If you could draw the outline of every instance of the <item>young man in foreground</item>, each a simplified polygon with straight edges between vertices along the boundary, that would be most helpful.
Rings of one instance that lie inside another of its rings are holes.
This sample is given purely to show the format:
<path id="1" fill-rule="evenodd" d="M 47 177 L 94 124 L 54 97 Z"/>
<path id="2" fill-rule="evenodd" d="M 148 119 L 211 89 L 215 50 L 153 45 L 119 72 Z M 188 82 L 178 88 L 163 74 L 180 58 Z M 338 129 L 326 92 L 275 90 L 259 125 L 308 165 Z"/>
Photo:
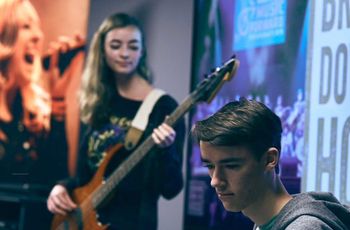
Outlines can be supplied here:
<path id="1" fill-rule="evenodd" d="M 197 122 L 192 130 L 194 137 L 198 139 L 200 145 L 202 162 L 208 168 L 211 179 L 211 186 L 215 189 L 218 196 L 226 210 L 234 212 L 241 211 L 255 223 L 254 229 L 264 230 L 269 229 L 278 230 L 282 229 L 305 230 L 309 229 L 338 230 L 350 229 L 350 209 L 342 204 L 330 193 L 304 193 L 292 196 L 287 192 L 278 174 L 278 166 L 281 148 L 281 136 L 282 130 L 280 118 L 263 104 L 255 101 L 249 101 L 245 99 L 229 103 L 207 119 Z"/>

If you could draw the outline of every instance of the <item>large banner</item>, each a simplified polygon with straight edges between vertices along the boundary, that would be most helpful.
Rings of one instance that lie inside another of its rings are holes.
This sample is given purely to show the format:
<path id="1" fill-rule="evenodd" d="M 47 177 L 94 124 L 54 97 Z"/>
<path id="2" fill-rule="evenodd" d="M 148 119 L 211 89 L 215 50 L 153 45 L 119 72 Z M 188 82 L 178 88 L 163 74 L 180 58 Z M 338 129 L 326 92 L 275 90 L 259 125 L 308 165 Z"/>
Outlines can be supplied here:
<path id="1" fill-rule="evenodd" d="M 295 193 L 300 191 L 304 154 L 305 82 L 308 24 L 307 1 L 277 0 L 249 1 L 243 0 L 204 0 L 196 2 L 193 56 L 193 87 L 205 77 L 211 70 L 220 65 L 234 54 L 241 61 L 236 77 L 230 82 L 225 85 L 210 104 L 199 104 L 192 115 L 191 125 L 198 120 L 206 118 L 228 102 L 243 96 L 263 102 L 279 115 L 283 124 L 282 150 L 281 154 L 280 175 L 289 192 Z M 202 167 L 198 145 L 194 140 L 190 144 L 190 148 L 188 168 L 188 181 L 186 194 L 185 223 L 185 229 L 251 229 L 252 223 L 240 214 L 226 212 L 217 198 L 215 191 L 210 187 L 207 169 Z"/>
<path id="2" fill-rule="evenodd" d="M 79 115 L 77 97 L 77 90 L 80 84 L 81 72 L 84 60 L 84 52 L 89 0 L 74 1 L 64 0 L 58 1 L 36 0 L 0 0 L 0 218 L 5 229 L 9 228 L 8 222 L 12 223 L 11 228 L 26 229 L 49 229 L 50 216 L 46 207 L 46 199 L 50 188 L 59 180 L 73 174 L 75 165 L 78 142 L 79 124 Z M 19 210 L 21 210 L 20 227 L 16 222 L 19 218 Z"/>
<path id="3" fill-rule="evenodd" d="M 350 71 L 349 69 L 350 63 L 349 53 L 350 37 L 350 2 L 341 0 L 325 0 L 320 2 L 313 0 L 311 6 L 310 41 L 309 49 L 308 53 L 309 59 L 308 67 L 307 86 L 308 95 L 307 100 L 307 111 L 305 131 L 305 154 L 304 173 L 302 179 L 302 190 L 307 191 L 314 190 L 331 192 L 344 203 L 350 205 L 350 159 L 349 155 L 350 109 L 350 97 L 348 92 Z"/>
<path id="4" fill-rule="evenodd" d="M 81 0 L 79 9 L 67 14 L 66 8 L 78 9 L 77 5 L 66 1 L 50 4 L 42 0 L 1 0 L 0 37 L 0 91 L 1 95 L 0 106 L 0 160 L 1 168 L 0 183 L 30 183 L 47 184 L 52 183 L 73 171 L 74 157 L 77 147 L 78 132 L 79 124 L 77 100 L 77 89 L 79 85 L 84 55 L 88 0 Z M 44 170 L 51 170 L 49 174 Z M 70 126 L 69 133 L 66 127 Z"/>

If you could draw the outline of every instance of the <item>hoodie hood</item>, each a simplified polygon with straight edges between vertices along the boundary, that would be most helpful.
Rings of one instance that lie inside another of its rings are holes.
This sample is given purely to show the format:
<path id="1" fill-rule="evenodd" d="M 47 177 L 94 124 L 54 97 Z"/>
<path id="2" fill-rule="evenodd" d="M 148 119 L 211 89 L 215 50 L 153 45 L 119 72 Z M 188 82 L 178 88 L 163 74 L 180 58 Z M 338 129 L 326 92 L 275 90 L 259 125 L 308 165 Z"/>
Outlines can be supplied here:
<path id="1" fill-rule="evenodd" d="M 350 208 L 347 206 L 340 203 L 331 193 L 321 192 L 308 192 L 294 195 L 292 200 L 291 200 L 286 204 L 278 215 L 273 230 L 284 229 L 291 223 L 299 217 L 304 215 L 311 216 L 315 217 L 321 220 L 335 230 L 343 230 L 350 229 Z"/>

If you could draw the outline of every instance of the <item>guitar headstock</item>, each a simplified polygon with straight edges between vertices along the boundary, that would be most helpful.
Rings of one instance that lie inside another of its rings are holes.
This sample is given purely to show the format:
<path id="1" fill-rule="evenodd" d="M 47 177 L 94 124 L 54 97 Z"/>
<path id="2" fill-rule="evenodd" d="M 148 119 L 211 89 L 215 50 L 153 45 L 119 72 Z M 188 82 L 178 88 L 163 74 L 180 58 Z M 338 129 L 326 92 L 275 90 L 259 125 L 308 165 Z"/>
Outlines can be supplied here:
<path id="1" fill-rule="evenodd" d="M 203 81 L 202 81 L 193 93 L 196 97 L 198 102 L 199 101 L 205 101 L 209 104 L 216 95 L 224 83 L 231 80 L 235 74 L 239 66 L 239 60 L 238 60 L 234 57 L 232 57 L 226 62 L 221 66 L 216 68 L 214 72 L 213 72 Z"/>

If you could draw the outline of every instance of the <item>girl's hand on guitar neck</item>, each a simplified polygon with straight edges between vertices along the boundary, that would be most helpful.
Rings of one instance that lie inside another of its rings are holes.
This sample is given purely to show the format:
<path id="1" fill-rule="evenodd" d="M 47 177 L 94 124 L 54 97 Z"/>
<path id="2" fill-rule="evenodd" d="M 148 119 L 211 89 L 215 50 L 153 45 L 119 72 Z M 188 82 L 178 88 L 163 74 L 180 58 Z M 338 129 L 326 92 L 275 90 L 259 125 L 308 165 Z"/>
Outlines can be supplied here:
<path id="1" fill-rule="evenodd" d="M 176 133 L 174 129 L 170 126 L 165 123 L 162 124 L 153 130 L 152 137 L 154 141 L 157 145 L 158 146 L 162 148 L 168 147 L 172 144 L 174 143 L 176 137 Z"/>
<path id="2" fill-rule="evenodd" d="M 69 195 L 65 187 L 61 185 L 55 185 L 51 191 L 49 197 L 47 201 L 47 207 L 49 211 L 55 214 L 57 214 L 66 215 L 68 211 L 69 212 L 76 208 L 77 206 L 72 200 Z"/>

